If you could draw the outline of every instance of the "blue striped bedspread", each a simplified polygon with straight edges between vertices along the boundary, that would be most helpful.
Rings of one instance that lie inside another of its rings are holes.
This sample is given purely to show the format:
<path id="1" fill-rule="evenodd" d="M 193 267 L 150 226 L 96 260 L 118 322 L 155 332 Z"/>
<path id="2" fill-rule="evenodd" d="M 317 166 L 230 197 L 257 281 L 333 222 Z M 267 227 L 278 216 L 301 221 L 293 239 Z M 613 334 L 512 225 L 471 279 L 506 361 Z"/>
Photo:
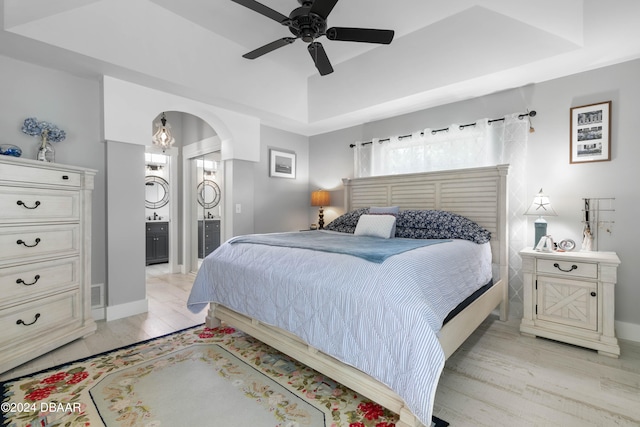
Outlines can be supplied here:
<path id="1" fill-rule="evenodd" d="M 469 295 L 491 279 L 491 251 L 488 243 L 481 245 L 461 240 L 421 247 L 389 257 L 382 263 L 369 262 L 358 257 L 335 253 L 257 244 L 224 244 L 204 260 L 195 280 L 188 302 L 189 308 L 196 313 L 212 302 L 290 332 L 315 348 L 364 372 L 387 385 L 403 398 L 413 413 L 426 425 L 430 423 L 435 391 L 444 363 L 444 354 L 438 340 L 438 333 L 447 314 Z"/>

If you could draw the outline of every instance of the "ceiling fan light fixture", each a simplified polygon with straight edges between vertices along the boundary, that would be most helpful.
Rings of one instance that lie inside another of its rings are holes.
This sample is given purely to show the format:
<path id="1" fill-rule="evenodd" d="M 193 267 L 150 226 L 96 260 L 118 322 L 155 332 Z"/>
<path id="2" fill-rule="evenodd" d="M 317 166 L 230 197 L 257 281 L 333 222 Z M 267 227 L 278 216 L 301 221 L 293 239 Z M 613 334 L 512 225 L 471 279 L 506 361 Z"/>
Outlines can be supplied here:
<path id="1" fill-rule="evenodd" d="M 153 144 L 158 146 L 162 148 L 163 152 L 168 148 L 170 148 L 175 142 L 175 138 L 173 137 L 170 129 L 171 127 L 167 122 L 166 117 L 164 111 L 160 122 L 156 122 L 157 129 L 152 138 Z"/>

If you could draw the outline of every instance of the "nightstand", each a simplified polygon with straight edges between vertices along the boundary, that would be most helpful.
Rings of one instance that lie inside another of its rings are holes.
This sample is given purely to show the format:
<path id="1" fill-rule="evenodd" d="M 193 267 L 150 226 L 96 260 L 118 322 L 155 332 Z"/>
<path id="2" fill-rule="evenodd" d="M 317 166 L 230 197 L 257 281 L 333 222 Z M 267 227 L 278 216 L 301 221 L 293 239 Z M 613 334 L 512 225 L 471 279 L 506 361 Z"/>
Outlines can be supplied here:
<path id="1" fill-rule="evenodd" d="M 538 252 L 532 249 L 521 250 L 524 291 L 523 299 L 524 309 L 520 330 L 522 334 L 543 337 L 597 350 L 601 354 L 618 358 L 620 351 L 614 329 L 614 290 L 617 277 L 617 270 L 620 260 L 615 252 Z"/>

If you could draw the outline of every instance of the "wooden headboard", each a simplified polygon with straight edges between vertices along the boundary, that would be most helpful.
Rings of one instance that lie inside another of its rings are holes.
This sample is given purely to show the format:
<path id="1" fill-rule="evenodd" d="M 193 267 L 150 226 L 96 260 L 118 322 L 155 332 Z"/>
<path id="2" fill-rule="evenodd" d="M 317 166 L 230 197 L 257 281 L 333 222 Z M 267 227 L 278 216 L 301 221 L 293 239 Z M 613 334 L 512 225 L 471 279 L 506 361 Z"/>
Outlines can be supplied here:
<path id="1" fill-rule="evenodd" d="M 509 165 L 420 173 L 348 179 L 343 179 L 345 194 L 345 208 L 347 212 L 357 208 L 375 206 L 399 206 L 401 210 L 420 209 L 433 209 L 449 211 L 466 217 L 474 221 L 491 232 L 491 246 L 494 264 L 499 265 L 501 279 L 508 281 L 508 218 L 507 177 Z"/>

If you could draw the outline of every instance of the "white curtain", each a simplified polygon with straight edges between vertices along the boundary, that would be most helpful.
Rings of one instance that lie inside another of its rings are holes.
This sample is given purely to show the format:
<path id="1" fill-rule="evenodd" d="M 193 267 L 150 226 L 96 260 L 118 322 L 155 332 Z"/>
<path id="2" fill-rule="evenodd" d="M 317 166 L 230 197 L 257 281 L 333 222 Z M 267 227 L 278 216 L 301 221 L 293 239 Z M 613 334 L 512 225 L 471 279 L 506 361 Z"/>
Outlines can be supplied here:
<path id="1" fill-rule="evenodd" d="M 509 195 L 509 239 L 510 301 L 520 303 L 513 308 L 521 311 L 511 312 L 516 316 L 521 314 L 522 298 L 521 259 L 518 252 L 525 246 L 526 227 L 527 223 L 523 213 L 527 209 L 525 173 L 525 159 L 530 125 L 529 118 L 518 113 L 505 116 L 503 120 L 494 121 L 487 119 L 479 120 L 472 126 L 450 125 L 446 131 L 434 131 L 429 128 L 406 137 L 392 136 L 385 140 L 373 139 L 371 143 L 356 143 L 354 149 L 354 176 L 361 177 L 467 168 L 506 164 L 511 165 L 508 177 Z"/>
<path id="2" fill-rule="evenodd" d="M 510 157 L 512 152 L 517 151 L 524 141 L 526 145 L 528 122 L 527 117 L 519 118 L 517 113 L 498 121 L 480 120 L 473 125 L 462 126 L 453 123 L 445 130 L 426 129 L 408 136 L 392 136 L 384 140 L 373 139 L 371 143 L 355 143 L 354 170 L 356 177 L 375 176 L 487 166 L 506 163 L 505 156 Z"/>

